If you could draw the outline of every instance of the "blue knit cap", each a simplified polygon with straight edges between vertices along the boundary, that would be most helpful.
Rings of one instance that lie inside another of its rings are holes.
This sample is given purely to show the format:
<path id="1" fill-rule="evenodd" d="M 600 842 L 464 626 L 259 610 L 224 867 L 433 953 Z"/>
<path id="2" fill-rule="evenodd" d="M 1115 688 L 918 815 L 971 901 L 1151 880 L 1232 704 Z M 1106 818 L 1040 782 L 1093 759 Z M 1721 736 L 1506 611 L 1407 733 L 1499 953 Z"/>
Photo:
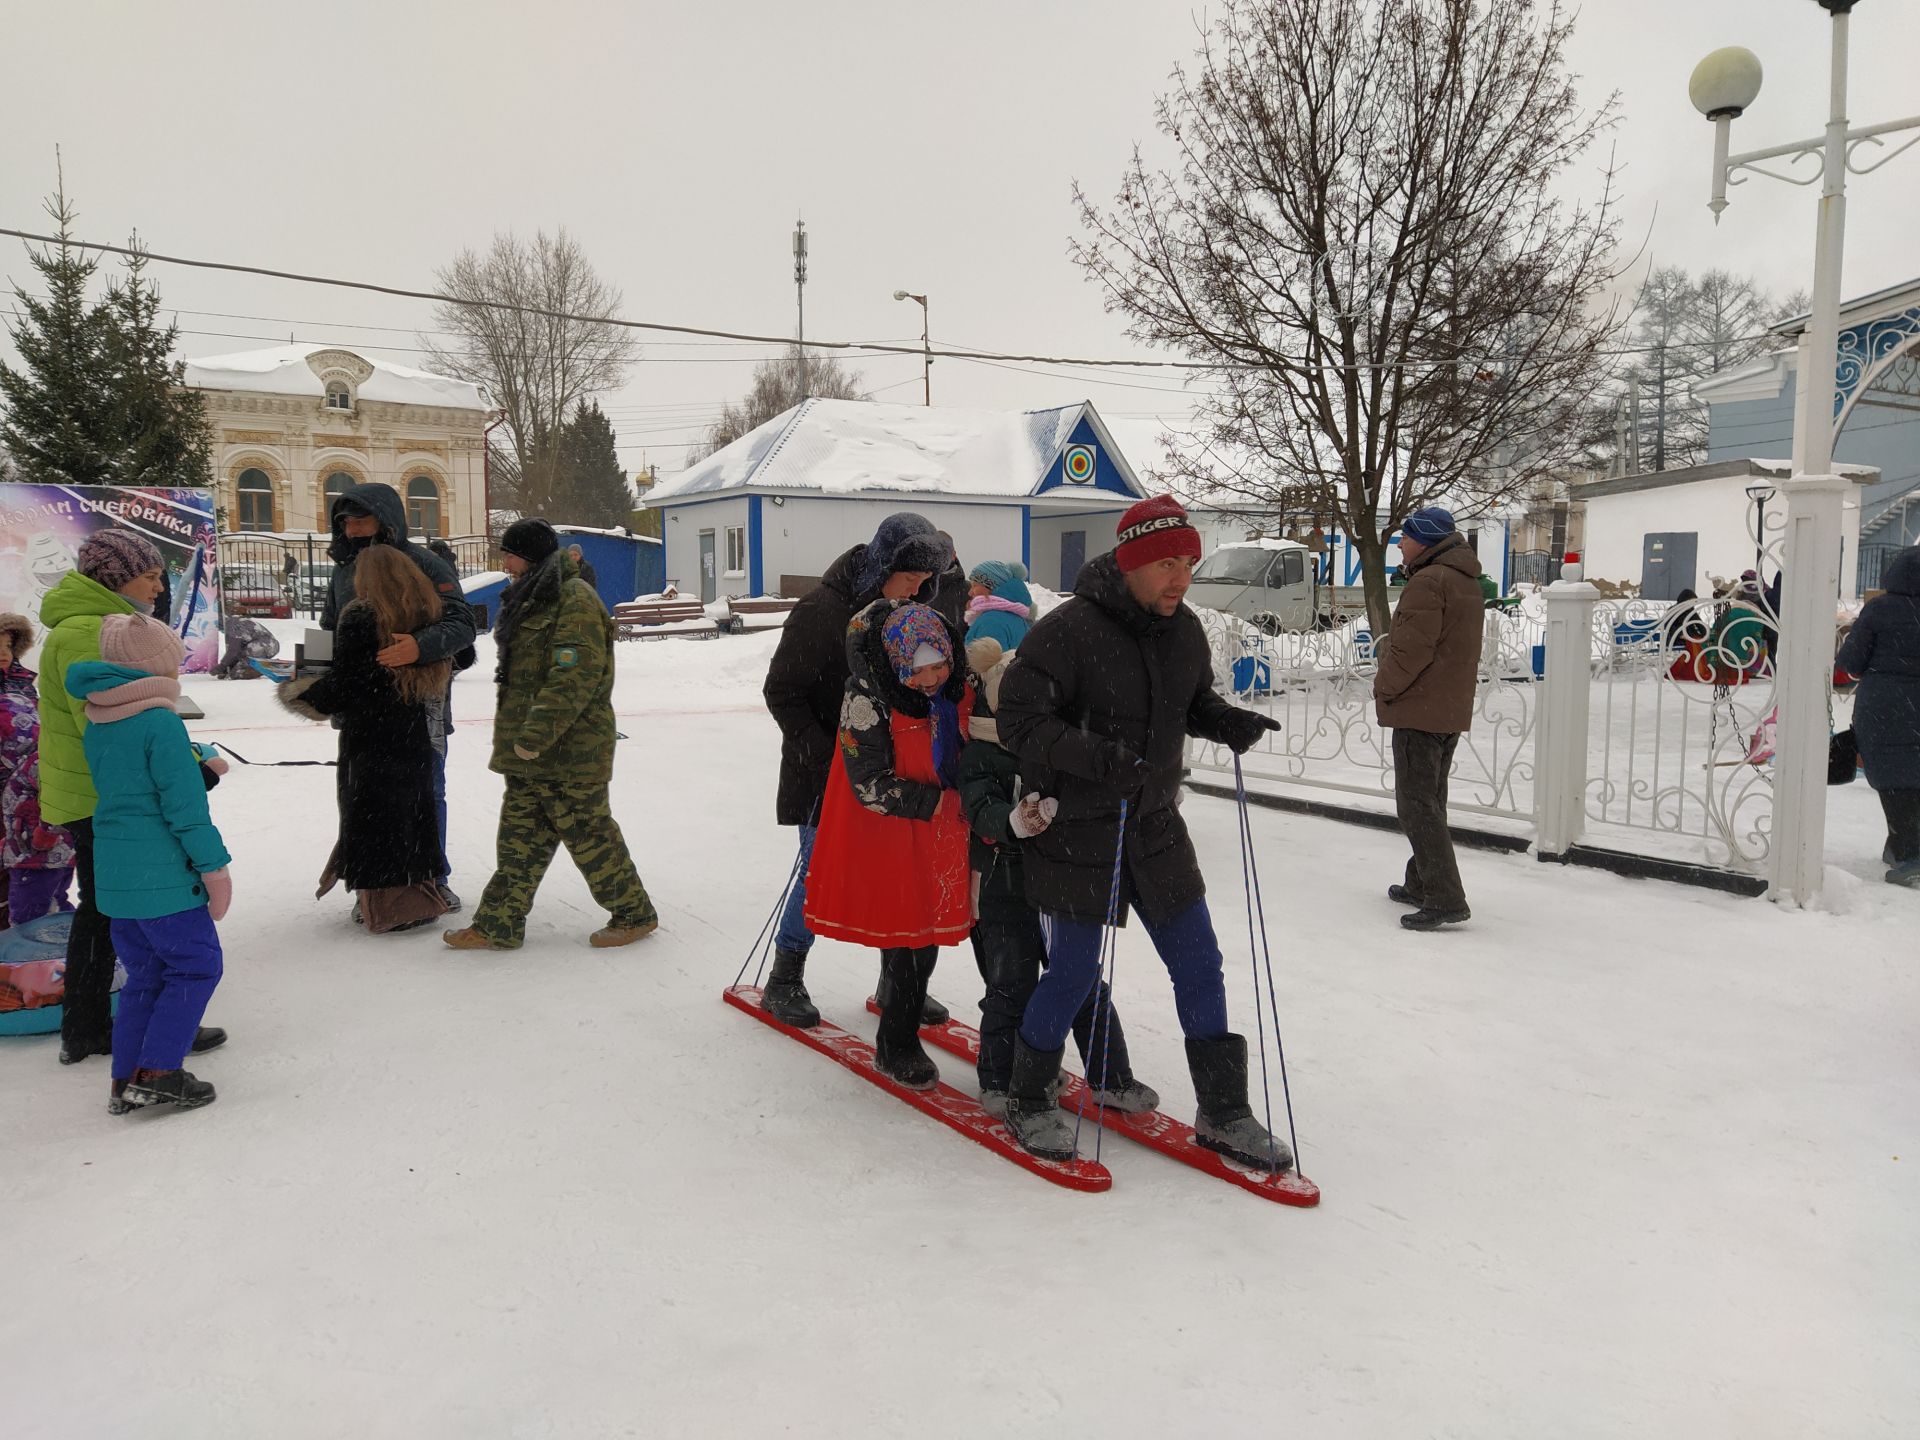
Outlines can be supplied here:
<path id="1" fill-rule="evenodd" d="M 1016 581 L 1024 581 L 1029 578 L 1026 566 L 1016 561 L 988 560 L 974 565 L 969 573 L 969 580 L 986 586 L 992 593 L 999 593 L 1001 585 Z"/>
<path id="2" fill-rule="evenodd" d="M 1456 523 L 1450 512 L 1440 507 L 1429 505 L 1410 514 L 1402 525 L 1403 534 L 1425 545 L 1432 545 L 1456 533 Z"/>

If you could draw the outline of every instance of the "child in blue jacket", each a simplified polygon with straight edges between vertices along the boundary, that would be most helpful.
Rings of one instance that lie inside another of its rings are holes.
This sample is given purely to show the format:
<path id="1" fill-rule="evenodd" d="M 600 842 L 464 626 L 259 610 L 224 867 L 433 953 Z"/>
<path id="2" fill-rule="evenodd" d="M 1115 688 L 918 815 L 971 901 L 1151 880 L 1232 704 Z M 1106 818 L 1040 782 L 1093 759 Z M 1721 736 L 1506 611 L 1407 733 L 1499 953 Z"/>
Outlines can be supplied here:
<path id="1" fill-rule="evenodd" d="M 68 666 L 65 683 L 70 694 L 85 701 L 88 724 L 83 740 L 86 761 L 100 798 L 93 820 L 96 903 L 110 920 L 113 944 L 129 975 L 114 1022 L 111 1114 L 154 1103 L 194 1108 L 215 1100 L 215 1088 L 181 1068 L 224 966 L 216 924 L 232 900 L 228 852 L 212 822 L 199 763 L 173 703 L 180 695 L 181 642 L 167 626 L 145 615 L 115 614 L 102 620 L 99 659 Z"/>

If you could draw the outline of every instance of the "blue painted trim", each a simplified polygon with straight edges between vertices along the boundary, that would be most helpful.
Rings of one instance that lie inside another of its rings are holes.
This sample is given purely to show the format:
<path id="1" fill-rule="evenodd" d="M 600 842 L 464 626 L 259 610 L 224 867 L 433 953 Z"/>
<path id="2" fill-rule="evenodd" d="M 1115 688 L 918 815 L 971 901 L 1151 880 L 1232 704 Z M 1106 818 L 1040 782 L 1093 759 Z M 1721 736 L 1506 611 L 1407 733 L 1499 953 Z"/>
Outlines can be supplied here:
<path id="1" fill-rule="evenodd" d="M 748 495 L 747 536 L 749 596 L 757 597 L 764 594 L 762 545 L 763 529 L 762 507 L 764 498 L 757 494 Z"/>
<path id="2" fill-rule="evenodd" d="M 1030 505 L 1021 505 L 1021 563 L 1031 574 L 1032 510 Z"/>

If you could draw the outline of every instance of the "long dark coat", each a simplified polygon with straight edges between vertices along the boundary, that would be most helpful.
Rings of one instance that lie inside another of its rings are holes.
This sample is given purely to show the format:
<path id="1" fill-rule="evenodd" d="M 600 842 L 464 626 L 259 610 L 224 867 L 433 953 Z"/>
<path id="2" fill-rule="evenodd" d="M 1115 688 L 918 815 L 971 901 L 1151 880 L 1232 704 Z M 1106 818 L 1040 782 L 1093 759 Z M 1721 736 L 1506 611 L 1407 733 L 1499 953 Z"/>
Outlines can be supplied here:
<path id="1" fill-rule="evenodd" d="M 782 732 L 782 755 L 776 803 L 778 825 L 814 824 L 832 762 L 843 697 L 848 679 L 847 630 L 854 616 L 879 597 L 885 573 L 862 585 L 869 545 L 854 545 L 829 566 L 818 587 L 801 599 L 789 614 L 763 686 L 763 699 Z M 930 579 L 915 598 L 925 601 L 935 587 Z"/>
<path id="2" fill-rule="evenodd" d="M 1876 790 L 1920 790 L 1920 545 L 1904 550 L 1886 566 L 1883 583 L 1885 593 L 1866 603 L 1835 660 L 1838 668 L 1859 678 L 1852 724 L 1869 784 Z"/>
<path id="3" fill-rule="evenodd" d="M 1373 693 L 1380 725 L 1440 734 L 1464 733 L 1472 727 L 1485 620 L 1479 560 L 1461 536 L 1446 537 L 1406 566 L 1407 579 L 1394 611 L 1391 630 L 1380 648 Z"/>
<path id="4" fill-rule="evenodd" d="M 1206 888 L 1191 841 L 1176 807 L 1188 735 L 1225 743 L 1222 722 L 1234 709 L 1214 691 L 1210 648 L 1197 615 L 1184 605 L 1171 617 L 1154 616 L 1133 599 L 1111 551 L 1084 565 L 1071 598 L 1037 623 L 1019 648 L 1001 683 L 997 713 L 1001 744 L 1018 756 L 1023 789 L 1057 796 L 1060 810 L 1047 831 L 1022 843 L 1028 899 L 1040 910 L 1098 924 L 1108 918 L 1125 775 L 1130 757 L 1143 757 L 1151 772 L 1129 799 L 1122 896 L 1155 923 L 1175 916 L 1203 897 Z"/>
<path id="5" fill-rule="evenodd" d="M 435 880 L 444 868 L 433 789 L 434 755 L 426 706 L 403 701 L 388 671 L 374 660 L 382 644 L 372 607 L 355 601 L 341 612 L 336 628 L 333 663 L 321 675 L 276 687 L 276 696 L 290 709 L 313 718 L 338 718 L 341 726 L 337 791 L 339 819 L 337 843 L 329 869 L 353 890 L 379 890 Z"/>

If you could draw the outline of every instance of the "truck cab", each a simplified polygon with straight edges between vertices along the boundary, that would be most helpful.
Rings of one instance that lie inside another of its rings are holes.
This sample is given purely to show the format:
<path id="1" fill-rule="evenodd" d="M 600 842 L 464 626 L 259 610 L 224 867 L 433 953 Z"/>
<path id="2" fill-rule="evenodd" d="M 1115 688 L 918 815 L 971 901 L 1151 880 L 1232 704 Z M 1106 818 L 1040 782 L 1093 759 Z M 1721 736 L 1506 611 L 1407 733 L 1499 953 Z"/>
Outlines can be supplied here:
<path id="1" fill-rule="evenodd" d="M 1309 551 L 1297 542 L 1277 538 L 1222 544 L 1196 566 L 1188 599 L 1192 604 L 1236 615 L 1270 634 L 1311 630 L 1316 626 L 1316 605 Z"/>

